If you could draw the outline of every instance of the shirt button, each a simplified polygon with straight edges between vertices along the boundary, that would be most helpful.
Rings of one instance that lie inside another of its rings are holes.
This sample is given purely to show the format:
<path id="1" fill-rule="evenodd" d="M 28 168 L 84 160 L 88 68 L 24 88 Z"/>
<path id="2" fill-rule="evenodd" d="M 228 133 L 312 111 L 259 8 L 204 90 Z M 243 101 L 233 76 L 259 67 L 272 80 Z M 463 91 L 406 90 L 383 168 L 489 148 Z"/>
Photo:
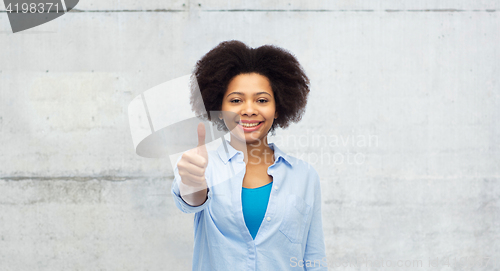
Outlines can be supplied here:
<path id="1" fill-rule="evenodd" d="M 272 218 L 268 216 L 266 219 L 268 220 L 266 221 L 270 221 L 271 219 Z"/>
<path id="2" fill-rule="evenodd" d="M 276 191 L 277 189 L 278 191 L 278 185 L 277 185 L 274 187 Z"/>

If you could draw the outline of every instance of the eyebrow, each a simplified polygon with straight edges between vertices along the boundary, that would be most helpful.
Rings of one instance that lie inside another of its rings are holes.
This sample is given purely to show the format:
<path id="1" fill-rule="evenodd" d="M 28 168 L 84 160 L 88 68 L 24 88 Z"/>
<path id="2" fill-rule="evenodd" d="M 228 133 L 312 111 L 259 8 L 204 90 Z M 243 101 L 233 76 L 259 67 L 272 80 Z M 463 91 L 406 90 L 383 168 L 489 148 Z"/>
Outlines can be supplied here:
<path id="1" fill-rule="evenodd" d="M 271 94 L 270 94 L 267 92 L 258 92 L 253 95 L 256 96 L 262 94 L 266 94 L 272 97 Z M 244 95 L 244 93 L 240 92 L 233 92 L 229 94 L 225 97 L 227 97 L 233 94 L 237 94 L 245 96 Z"/>

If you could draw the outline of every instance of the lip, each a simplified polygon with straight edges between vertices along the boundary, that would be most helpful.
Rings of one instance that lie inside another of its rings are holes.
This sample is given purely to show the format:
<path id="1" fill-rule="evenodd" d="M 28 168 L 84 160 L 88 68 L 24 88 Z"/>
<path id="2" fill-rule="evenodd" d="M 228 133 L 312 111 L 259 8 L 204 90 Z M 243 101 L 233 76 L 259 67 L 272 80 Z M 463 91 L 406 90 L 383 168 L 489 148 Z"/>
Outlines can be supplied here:
<path id="1" fill-rule="evenodd" d="M 260 123 L 260 124 L 254 127 L 247 128 L 238 123 L 238 127 L 244 131 L 245 132 L 252 132 L 258 130 L 261 126 L 262 128 L 263 122 Z M 255 123 L 260 121 L 254 121 L 248 122 L 250 121 L 240 121 L 243 123 Z"/>
<path id="2" fill-rule="evenodd" d="M 254 123 L 261 122 L 263 121 L 255 120 L 240 120 L 241 123 Z"/>

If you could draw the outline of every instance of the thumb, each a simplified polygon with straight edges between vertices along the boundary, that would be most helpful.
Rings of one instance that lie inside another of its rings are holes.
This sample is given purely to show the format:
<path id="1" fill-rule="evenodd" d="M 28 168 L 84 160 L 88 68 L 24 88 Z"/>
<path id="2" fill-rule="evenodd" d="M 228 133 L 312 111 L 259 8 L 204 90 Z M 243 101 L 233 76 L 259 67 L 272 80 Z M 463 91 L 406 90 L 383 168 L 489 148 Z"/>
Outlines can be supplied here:
<path id="1" fill-rule="evenodd" d="M 205 141 L 205 134 L 206 136 L 205 125 L 201 122 L 200 122 L 197 129 L 198 137 L 198 143 L 197 152 L 206 159 L 208 159 L 207 148 L 206 150 Z"/>

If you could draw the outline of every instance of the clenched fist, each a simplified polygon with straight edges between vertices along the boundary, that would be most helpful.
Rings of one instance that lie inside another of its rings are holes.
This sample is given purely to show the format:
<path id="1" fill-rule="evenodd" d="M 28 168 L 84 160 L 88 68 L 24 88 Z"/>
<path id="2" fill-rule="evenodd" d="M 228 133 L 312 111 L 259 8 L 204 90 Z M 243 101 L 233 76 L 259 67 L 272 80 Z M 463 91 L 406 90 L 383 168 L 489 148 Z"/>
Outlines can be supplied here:
<path id="1" fill-rule="evenodd" d="M 207 185 L 205 175 L 205 171 L 208 165 L 208 155 L 205 143 L 205 127 L 203 123 L 200 123 L 197 128 L 198 136 L 198 146 L 195 148 L 188 151 L 183 154 L 177 165 L 182 185 L 179 186 L 181 196 L 184 200 L 184 201 L 190 205 L 197 206 L 202 204 L 206 200 L 207 192 Z"/>

